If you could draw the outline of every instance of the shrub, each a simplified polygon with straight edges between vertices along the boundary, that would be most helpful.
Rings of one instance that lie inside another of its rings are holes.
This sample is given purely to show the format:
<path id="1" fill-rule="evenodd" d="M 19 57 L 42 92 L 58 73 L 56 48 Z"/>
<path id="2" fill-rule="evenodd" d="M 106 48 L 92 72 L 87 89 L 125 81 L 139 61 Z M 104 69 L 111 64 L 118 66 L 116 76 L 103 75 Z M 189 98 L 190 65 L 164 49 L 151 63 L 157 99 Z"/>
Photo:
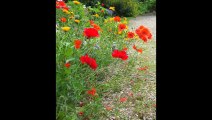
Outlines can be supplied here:
<path id="1" fill-rule="evenodd" d="M 87 6 L 95 7 L 100 3 L 104 3 L 104 7 L 107 8 L 112 7 L 110 6 L 114 6 L 115 7 L 115 11 L 116 15 L 128 17 L 137 16 L 139 13 L 139 2 L 136 0 L 91 0 L 93 1 L 89 0 L 78 0 L 83 3 Z"/>
<path id="2" fill-rule="evenodd" d="M 139 4 L 137 3 L 140 3 L 136 0 L 102 0 L 102 1 L 106 6 L 107 7 L 114 6 L 115 8 L 116 14 L 120 16 L 130 17 L 133 16 L 135 17 L 136 16 L 139 14 L 138 10 Z"/>
<path id="3" fill-rule="evenodd" d="M 141 14 L 154 11 L 156 10 L 156 0 L 138 0 L 139 2 L 139 14 Z"/>
<path id="4" fill-rule="evenodd" d="M 154 10 L 155 12 L 156 8 L 156 0 L 149 0 L 148 3 L 148 8 L 151 12 L 152 11 Z"/>
<path id="5" fill-rule="evenodd" d="M 83 3 L 87 6 L 95 6 L 95 4 L 100 0 L 78 0 Z"/>

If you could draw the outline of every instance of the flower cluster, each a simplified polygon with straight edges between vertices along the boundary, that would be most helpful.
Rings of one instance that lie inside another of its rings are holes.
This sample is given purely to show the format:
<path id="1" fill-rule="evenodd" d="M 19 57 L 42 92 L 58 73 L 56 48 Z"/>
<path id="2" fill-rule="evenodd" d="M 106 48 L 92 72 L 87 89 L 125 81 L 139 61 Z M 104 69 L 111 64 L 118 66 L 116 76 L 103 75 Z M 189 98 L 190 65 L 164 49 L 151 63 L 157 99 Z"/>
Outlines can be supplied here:
<path id="1" fill-rule="evenodd" d="M 66 5 L 64 1 L 57 1 L 56 4 L 56 8 L 59 9 L 64 8 L 62 9 L 68 10 L 69 9 Z"/>
<path id="2" fill-rule="evenodd" d="M 118 30 L 120 31 L 122 31 L 128 28 L 127 27 L 126 25 L 121 23 L 121 24 L 118 25 Z"/>
<path id="3" fill-rule="evenodd" d="M 132 32 L 128 32 L 127 35 L 128 38 L 134 38 L 135 34 Z"/>
<path id="4" fill-rule="evenodd" d="M 99 35 L 98 31 L 94 28 L 85 28 L 84 31 L 84 36 L 85 36 L 89 39 L 95 37 L 99 37 Z"/>
<path id="5" fill-rule="evenodd" d="M 146 27 L 142 26 L 141 26 L 137 28 L 135 32 L 136 32 L 136 33 L 139 37 L 141 39 L 145 42 L 147 42 L 147 40 L 152 38 L 152 34 L 150 32 Z"/>
<path id="6" fill-rule="evenodd" d="M 96 69 L 98 66 L 95 59 L 90 57 L 86 54 L 86 55 L 80 57 L 80 60 L 82 64 L 86 64 L 85 63 L 89 65 L 93 70 L 97 70 Z"/>
<path id="7" fill-rule="evenodd" d="M 122 50 L 117 50 L 115 49 L 112 53 L 112 57 L 117 58 L 119 58 L 123 60 L 127 60 L 128 59 L 128 55 L 127 55 L 126 51 Z"/>
<path id="8" fill-rule="evenodd" d="M 121 20 L 122 19 L 118 16 L 116 16 L 113 18 L 115 22 L 120 22 Z"/>

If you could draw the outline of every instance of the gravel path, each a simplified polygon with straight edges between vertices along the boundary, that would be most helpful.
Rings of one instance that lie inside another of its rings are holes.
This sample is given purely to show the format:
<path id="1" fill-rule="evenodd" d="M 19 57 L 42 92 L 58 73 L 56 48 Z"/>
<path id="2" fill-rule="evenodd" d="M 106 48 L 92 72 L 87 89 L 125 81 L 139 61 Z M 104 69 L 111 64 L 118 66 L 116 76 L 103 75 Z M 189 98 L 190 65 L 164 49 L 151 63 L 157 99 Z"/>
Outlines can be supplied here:
<path id="1" fill-rule="evenodd" d="M 107 114 L 108 118 L 102 118 L 102 120 L 156 120 L 156 109 L 153 105 L 156 100 L 156 15 L 151 13 L 152 14 L 148 14 L 134 18 L 131 18 L 128 25 L 133 31 L 137 28 L 142 25 L 149 29 L 153 36 L 151 40 L 144 44 L 142 40 L 135 41 L 134 45 L 135 44 L 139 46 L 144 50 L 141 55 L 135 55 L 138 53 L 130 47 L 128 50 L 129 57 L 133 57 L 134 55 L 139 56 L 135 59 L 139 59 L 135 62 L 138 62 L 136 66 L 132 67 L 131 70 L 126 73 L 122 72 L 123 65 L 121 64 L 114 69 L 114 65 L 110 67 L 122 75 L 111 80 L 111 78 L 108 78 L 108 81 L 111 81 L 111 85 L 117 86 L 117 90 L 114 89 L 107 94 L 103 99 L 103 104 L 114 108 Z M 137 70 L 138 67 L 145 66 L 143 65 L 148 65 L 148 69 L 146 73 Z M 128 98 L 127 103 L 120 104 L 119 99 L 122 95 Z M 129 93 L 133 93 L 133 96 L 129 97 Z M 142 58 L 142 62 L 138 60 Z M 133 79 L 134 83 L 131 83 Z M 112 76 L 115 77 L 116 75 Z"/>
<path id="2" fill-rule="evenodd" d="M 141 45 L 144 50 L 142 54 L 142 59 L 146 58 L 146 63 L 148 63 L 149 69 L 148 77 L 147 75 L 146 78 L 147 79 L 143 84 L 139 84 L 145 89 L 142 89 L 142 93 L 144 98 L 143 102 L 147 102 L 155 101 L 156 103 L 156 13 L 151 13 L 145 15 L 139 16 L 130 20 L 129 23 L 129 28 L 131 28 L 134 30 L 140 26 L 142 25 L 148 28 L 152 34 L 153 35 L 151 40 L 146 44 L 141 44 Z M 151 106 L 151 108 L 149 105 L 149 108 L 144 107 L 141 109 L 139 110 L 141 111 L 146 108 L 145 112 L 141 113 L 144 115 L 138 119 L 147 120 L 155 120 L 156 118 L 156 112 L 155 108 Z M 136 41 L 135 44 L 140 45 L 141 42 Z M 137 120 L 138 120 L 137 116 L 130 119 Z M 136 105 L 137 103 L 138 102 L 133 103 Z M 140 97 L 138 94 L 137 97 Z M 125 113 L 127 113 L 126 111 Z"/>

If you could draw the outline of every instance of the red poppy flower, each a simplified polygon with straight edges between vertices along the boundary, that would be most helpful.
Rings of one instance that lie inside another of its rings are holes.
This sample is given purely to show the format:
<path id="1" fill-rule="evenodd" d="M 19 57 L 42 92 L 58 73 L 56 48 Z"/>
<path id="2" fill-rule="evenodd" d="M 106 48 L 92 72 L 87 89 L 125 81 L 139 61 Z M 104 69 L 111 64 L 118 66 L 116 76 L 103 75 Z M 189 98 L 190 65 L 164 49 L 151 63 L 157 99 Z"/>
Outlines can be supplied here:
<path id="1" fill-rule="evenodd" d="M 127 35 L 128 38 L 132 38 L 136 35 L 132 32 L 128 32 Z"/>
<path id="2" fill-rule="evenodd" d="M 84 113 L 82 111 L 77 114 L 80 116 L 82 116 Z"/>
<path id="3" fill-rule="evenodd" d="M 128 27 L 124 24 L 119 24 L 118 27 L 119 31 L 121 31 L 127 28 Z"/>
<path id="4" fill-rule="evenodd" d="M 99 34 L 97 30 L 93 28 L 85 28 L 84 30 L 84 34 L 83 32 L 84 36 L 85 36 L 89 39 L 93 37 L 99 37 Z"/>
<path id="5" fill-rule="evenodd" d="M 95 60 L 96 59 L 90 58 L 90 60 L 88 64 L 93 70 L 96 70 L 97 66 L 98 66 Z"/>
<path id="6" fill-rule="evenodd" d="M 142 67 L 137 69 L 143 71 L 148 69 L 148 67 L 146 66 Z"/>
<path id="7" fill-rule="evenodd" d="M 138 29 L 135 30 L 135 33 L 138 35 L 140 35 L 142 30 L 138 28 Z"/>
<path id="8" fill-rule="evenodd" d="M 89 56 L 86 54 L 85 56 L 81 56 L 80 59 L 80 60 L 82 64 L 86 63 L 89 59 Z"/>
<path id="9" fill-rule="evenodd" d="M 136 32 L 136 33 L 139 37 L 141 39 L 145 42 L 147 42 L 147 40 L 152 38 L 152 35 L 148 29 L 143 26 L 139 26 L 141 27 L 137 28 L 135 32 Z"/>
<path id="10" fill-rule="evenodd" d="M 121 98 L 120 97 L 120 102 L 124 102 L 128 99 L 125 97 Z"/>
<path id="11" fill-rule="evenodd" d="M 63 1 L 58 1 L 57 0 L 56 5 L 64 7 L 65 6 L 66 6 L 65 2 Z"/>
<path id="12" fill-rule="evenodd" d="M 57 1 L 56 4 L 56 8 L 65 8 L 66 6 L 65 2 L 63 1 Z"/>
<path id="13" fill-rule="evenodd" d="M 98 66 L 95 59 L 94 59 L 90 57 L 86 54 L 85 56 L 81 56 L 80 59 L 80 60 L 82 64 L 86 63 L 87 64 L 94 70 L 96 70 L 96 69 Z"/>
<path id="14" fill-rule="evenodd" d="M 133 46 L 133 50 L 134 48 L 137 52 L 142 53 L 143 49 L 142 51 L 142 48 L 138 49 L 137 48 L 134 44 Z"/>
<path id="15" fill-rule="evenodd" d="M 113 57 L 115 58 L 119 58 L 120 54 L 119 56 L 120 52 L 118 50 L 114 50 L 112 54 Z"/>
<path id="16" fill-rule="evenodd" d="M 66 18 L 63 17 L 59 20 L 61 20 L 61 22 L 66 22 Z"/>
<path id="17" fill-rule="evenodd" d="M 68 62 L 65 64 L 66 69 L 67 68 L 69 68 L 71 64 Z"/>
<path id="18" fill-rule="evenodd" d="M 119 16 L 115 16 L 114 19 L 115 20 L 113 21 L 120 22 L 121 18 Z"/>
<path id="19" fill-rule="evenodd" d="M 79 49 L 82 43 L 82 41 L 80 40 L 75 40 L 74 42 L 76 50 L 77 49 Z"/>
<path id="20" fill-rule="evenodd" d="M 101 6 L 103 7 L 104 5 L 102 2 Z"/>
<path id="21" fill-rule="evenodd" d="M 123 60 L 127 60 L 128 59 L 128 55 L 127 55 L 126 51 L 122 50 L 123 51 L 115 50 L 114 50 L 112 54 L 112 57 L 117 58 L 121 58 Z"/>
<path id="22" fill-rule="evenodd" d="M 95 96 L 96 92 L 96 90 L 97 89 L 93 88 L 92 89 L 87 91 L 87 93 L 93 96 Z"/>

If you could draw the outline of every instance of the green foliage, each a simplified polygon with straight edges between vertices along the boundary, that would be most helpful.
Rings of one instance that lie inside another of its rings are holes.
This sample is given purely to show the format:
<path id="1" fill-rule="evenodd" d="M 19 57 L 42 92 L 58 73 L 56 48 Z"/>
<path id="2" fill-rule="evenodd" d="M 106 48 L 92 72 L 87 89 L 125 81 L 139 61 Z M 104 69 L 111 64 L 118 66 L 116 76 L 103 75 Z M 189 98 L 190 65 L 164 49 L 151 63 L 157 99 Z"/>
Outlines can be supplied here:
<path id="1" fill-rule="evenodd" d="M 114 6 L 115 8 L 115 12 L 116 10 L 117 15 L 122 16 L 129 17 L 133 16 L 134 17 L 138 15 L 139 14 L 138 9 L 139 5 L 137 0 L 102 0 L 103 3 L 107 5 L 105 6 L 111 7 L 109 6 Z"/>
<path id="2" fill-rule="evenodd" d="M 92 6 L 92 7 L 96 5 L 100 0 L 78 0 L 87 6 Z"/>
<path id="3" fill-rule="evenodd" d="M 112 6 L 115 6 L 116 11 L 114 12 L 118 15 L 121 16 L 130 17 L 134 17 L 140 14 L 148 13 L 149 12 L 156 11 L 156 0 L 78 0 L 81 2 L 85 4 L 87 5 L 85 6 L 90 6 L 94 7 L 95 6 L 96 8 L 97 4 L 105 3 L 104 4 L 105 6 L 103 7 L 108 8 Z"/>
<path id="4" fill-rule="evenodd" d="M 105 90 L 100 90 L 105 87 L 98 83 L 98 81 L 102 81 L 104 78 L 105 72 L 107 69 L 106 67 L 115 60 L 122 62 L 121 60 L 114 59 L 111 54 L 112 54 L 112 47 L 115 41 L 116 45 L 117 43 L 116 48 L 121 50 L 126 42 L 122 39 L 124 39 L 127 31 L 123 31 L 122 35 L 117 35 L 118 29 L 117 30 L 118 23 L 113 21 L 105 23 L 104 14 L 100 12 L 102 9 L 99 2 L 95 8 L 91 7 L 86 8 L 81 4 L 75 4 L 71 1 L 66 4 L 70 7 L 69 13 L 65 13 L 63 9 L 57 9 L 56 12 L 57 33 L 56 38 L 56 86 L 57 108 L 57 120 L 79 120 L 84 119 L 85 116 L 88 116 L 94 120 L 98 120 L 101 115 L 104 108 L 102 105 L 101 100 L 102 92 Z M 99 31 L 100 37 L 96 38 L 87 39 L 83 36 L 83 32 L 84 28 L 88 28 L 92 27 L 89 22 L 89 20 L 92 20 L 102 28 L 102 32 Z M 98 68 L 94 71 L 88 65 L 80 63 L 80 57 L 86 54 L 95 59 L 98 64 Z M 74 40 L 78 39 L 82 41 L 81 49 L 75 49 Z M 90 96 L 87 91 L 94 87 L 96 90 L 97 97 Z M 71 27 L 70 31 L 64 32 L 60 27 Z M 64 66 L 67 61 L 71 63 L 71 67 L 67 68 Z M 67 22 L 61 22 L 60 18 L 66 18 Z M 80 102 L 84 103 L 83 107 L 78 106 Z M 78 113 L 82 111 L 84 116 L 79 116 Z M 80 20 L 80 23 L 75 23 L 75 20 Z M 98 45 L 100 47 L 98 49 L 94 46 Z M 99 17 L 93 16 L 98 13 Z M 69 17 L 74 16 L 73 19 Z M 111 29 L 112 32 L 107 31 Z"/>
<path id="5" fill-rule="evenodd" d="M 139 14 L 148 13 L 149 12 L 156 11 L 156 0 L 138 0 L 139 2 Z"/>

